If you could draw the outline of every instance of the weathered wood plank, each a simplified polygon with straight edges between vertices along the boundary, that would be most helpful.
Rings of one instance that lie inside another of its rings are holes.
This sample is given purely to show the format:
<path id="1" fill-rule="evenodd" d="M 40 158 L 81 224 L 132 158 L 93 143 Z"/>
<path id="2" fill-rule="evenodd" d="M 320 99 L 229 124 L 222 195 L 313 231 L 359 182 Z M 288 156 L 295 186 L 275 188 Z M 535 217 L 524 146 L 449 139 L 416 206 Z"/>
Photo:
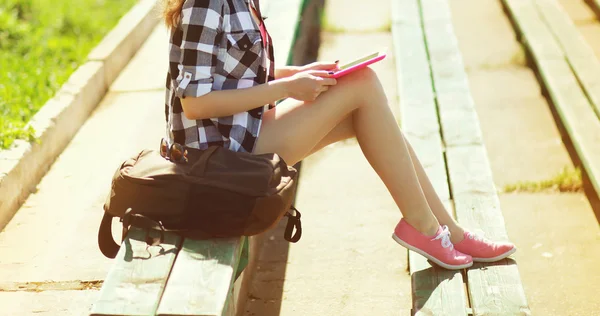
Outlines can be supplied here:
<path id="1" fill-rule="evenodd" d="M 450 11 L 447 0 L 426 0 L 421 2 L 423 6 L 423 16 L 427 48 L 428 46 L 433 77 L 433 85 L 437 95 L 437 103 L 444 141 L 446 145 L 446 158 L 449 175 L 449 180 L 457 218 L 461 225 L 471 230 L 481 230 L 489 237 L 495 239 L 506 239 L 506 231 L 485 148 L 483 144 L 479 122 L 474 103 L 471 96 L 468 80 L 463 64 L 457 40 L 454 34 Z M 516 265 L 508 267 L 496 264 L 487 264 L 482 274 L 477 268 L 467 269 L 467 285 L 470 295 L 471 308 L 474 315 L 517 315 L 529 310 Z M 539 41 L 536 45 L 545 44 Z M 512 282 L 504 283 L 507 279 Z M 476 265 L 480 268 L 485 265 Z"/>
<path id="2" fill-rule="evenodd" d="M 586 172 L 589 176 L 592 184 L 596 192 L 600 193 L 600 122 L 590 106 L 589 101 L 579 87 L 577 81 L 566 61 L 536 60 L 542 78 L 548 90 L 556 111 L 560 118 L 569 136 Z"/>
<path id="3" fill-rule="evenodd" d="M 430 68 L 421 25 L 419 2 L 415 0 L 394 0 L 392 10 L 393 25 L 392 29 L 397 67 L 401 112 L 400 116 L 402 128 L 422 163 L 440 198 L 450 207 L 450 198 L 440 128 L 432 85 Z M 466 298 L 463 287 L 463 278 L 461 272 L 451 271 L 430 265 L 424 257 L 409 250 L 409 264 L 412 286 L 413 313 L 417 315 L 466 315 Z"/>
<path id="4" fill-rule="evenodd" d="M 419 1 L 411 0 L 392 0 L 392 23 L 396 25 L 404 25 L 406 24 L 421 27 L 420 5 Z M 405 48 L 409 48 L 413 46 L 408 46 Z M 419 36 L 422 38 L 422 35 Z"/>
<path id="5" fill-rule="evenodd" d="M 546 24 L 553 34 L 560 45 L 580 84 L 586 93 L 596 113 L 600 118 L 600 62 L 596 57 L 594 51 L 581 34 L 566 12 L 562 8 L 555 0 L 536 0 L 536 4 Z"/>
<path id="6" fill-rule="evenodd" d="M 465 315 L 469 313 L 466 307 L 467 301 L 464 291 L 464 281 L 461 271 L 452 271 L 441 268 L 435 264 L 431 265 L 426 258 L 414 252 L 409 251 L 409 264 L 411 276 L 413 308 L 414 315 Z M 452 210 L 450 201 L 443 202 L 449 210 Z"/>
<path id="7" fill-rule="evenodd" d="M 587 57 L 595 57 L 595 54 L 592 48 L 587 44 L 585 39 L 571 19 L 566 11 L 554 0 L 534 0 L 534 4 L 539 12 L 541 18 L 545 23 L 547 27 L 551 32 L 568 58 Z"/>
<path id="8" fill-rule="evenodd" d="M 146 232 L 133 227 L 124 241 L 112 267 L 102 287 L 99 299 L 92 308 L 91 315 L 118 315 L 131 316 L 154 315 L 172 266 L 175 260 L 177 250 L 181 243 L 181 239 L 173 234 L 165 234 L 165 242 L 159 246 L 147 247 L 145 240 Z"/>
<path id="9" fill-rule="evenodd" d="M 243 244 L 243 238 L 237 238 L 202 240 L 185 239 L 174 265 L 157 312 L 158 315 L 191 315 L 222 316 L 233 283 Z"/>
<path id="10" fill-rule="evenodd" d="M 506 259 L 492 264 L 485 264 L 475 263 L 471 268 L 467 270 L 467 278 L 471 281 L 468 289 L 471 300 L 479 303 L 472 307 L 473 315 L 519 315 L 528 316 L 532 315 L 531 311 L 525 298 L 526 297 L 522 286 L 519 272 L 515 261 L 511 259 Z"/>
<path id="11" fill-rule="evenodd" d="M 460 146 L 448 148 L 447 152 L 448 166 L 451 185 L 453 196 L 455 200 L 455 210 L 461 225 L 473 230 L 480 230 L 484 232 L 487 237 L 496 240 L 508 240 L 505 228 L 504 219 L 501 212 L 499 200 L 497 194 L 493 188 L 492 175 L 489 169 L 485 147 L 481 145 L 475 145 L 473 146 Z M 478 189 L 479 184 L 482 184 L 489 189 Z"/>
<path id="12" fill-rule="evenodd" d="M 540 77 L 549 94 L 555 109 L 566 131 L 569 136 L 595 191 L 600 195 L 600 121 L 598 117 L 598 109 L 594 110 L 590 101 L 596 102 L 600 97 L 598 90 L 599 83 L 597 61 L 591 61 L 589 57 L 581 57 L 587 54 L 581 43 L 574 45 L 574 39 L 565 40 L 565 46 L 573 45 L 575 48 L 560 46 L 550 28 L 550 24 L 557 23 L 553 27 L 557 35 L 561 37 L 569 36 L 568 29 L 569 25 L 559 13 L 556 4 L 548 1 L 539 1 L 541 13 L 549 22 L 544 22 L 539 12 L 531 12 L 538 10 L 531 1 L 519 0 L 502 0 L 516 24 L 522 25 L 519 30 L 527 48 L 533 57 Z M 553 52 L 550 56 L 544 49 L 551 47 L 550 43 L 543 46 L 526 45 L 536 38 L 543 38 L 547 41 L 554 41 Z M 588 95 L 581 89 L 581 83 Z M 573 54 L 571 58 L 567 57 L 569 53 Z M 576 49 L 584 50 L 578 53 Z"/>
<path id="13" fill-rule="evenodd" d="M 575 74 L 589 99 L 592 107 L 600 121 L 600 61 L 594 57 L 584 57 L 582 58 L 569 58 L 568 61 L 575 72 Z"/>
<path id="14" fill-rule="evenodd" d="M 474 315 L 531 315 L 527 302 L 517 266 L 514 260 L 508 259 L 491 264 L 483 264 L 477 263 L 467 270 L 468 290 Z M 485 236 L 494 240 L 508 240 L 504 224 L 504 219 L 500 211 L 500 204 L 497 194 L 488 192 L 468 192 L 455 196 L 457 217 L 462 225 L 477 232 L 483 231 Z M 453 174 L 453 170 L 465 170 L 471 162 L 484 160 L 485 148 L 480 145 L 475 146 L 450 148 L 447 153 L 449 162 L 450 178 L 469 176 L 463 173 L 459 175 Z M 481 176 L 491 178 L 491 174 L 485 174 Z M 480 158 L 471 158 L 478 155 Z"/>
<path id="15" fill-rule="evenodd" d="M 535 51 L 537 59 L 558 59 L 565 58 L 561 48 L 555 40 L 553 36 L 548 30 L 546 25 L 541 19 L 535 6 L 531 0 L 502 0 L 502 1 L 518 32 L 520 39 L 529 51 Z"/>
<path id="16" fill-rule="evenodd" d="M 584 92 L 593 111 L 587 111 L 582 105 L 586 103 L 581 97 L 570 92 L 575 101 L 564 100 L 558 104 L 554 103 L 558 113 L 567 129 L 585 169 L 597 195 L 600 195 L 600 145 L 597 132 L 599 123 L 592 123 L 594 111 L 600 123 L 600 64 L 593 51 L 569 17 L 555 0 L 537 0 L 536 4 L 547 24 L 562 48 L 573 73 Z M 554 96 L 553 101 L 559 98 L 567 91 L 550 91 L 550 95 Z M 568 76 L 567 72 L 562 70 L 555 75 Z M 578 119 L 584 117 L 589 119 L 588 124 Z M 544 82 L 549 83 L 548 78 L 544 78 Z M 558 69 L 548 70 L 547 74 Z M 574 88 L 574 84 L 569 85 Z"/>
<path id="17" fill-rule="evenodd" d="M 241 249 L 240 257 L 237 268 L 234 280 L 234 283 L 238 278 L 243 272 L 244 270 L 248 265 L 249 263 L 249 238 L 244 236 L 243 240 L 242 251 Z"/>

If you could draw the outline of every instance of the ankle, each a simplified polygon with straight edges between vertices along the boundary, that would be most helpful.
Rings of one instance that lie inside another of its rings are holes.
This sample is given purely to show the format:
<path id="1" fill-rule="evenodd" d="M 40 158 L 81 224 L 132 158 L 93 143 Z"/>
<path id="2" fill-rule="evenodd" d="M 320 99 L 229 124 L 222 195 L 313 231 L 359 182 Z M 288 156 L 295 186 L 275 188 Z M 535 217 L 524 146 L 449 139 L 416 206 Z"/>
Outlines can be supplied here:
<path id="1" fill-rule="evenodd" d="M 416 229 L 418 231 L 424 235 L 427 236 L 431 236 L 431 237 L 435 236 L 439 228 L 439 224 L 436 219 L 431 220 L 427 221 L 428 220 L 410 219 L 406 219 L 405 217 L 406 222 Z"/>
<path id="2" fill-rule="evenodd" d="M 460 242 L 464 239 L 464 236 L 465 230 L 461 227 L 457 225 L 451 225 L 453 226 L 448 225 L 448 228 L 451 234 L 451 235 L 450 239 L 453 244 L 456 244 Z"/>

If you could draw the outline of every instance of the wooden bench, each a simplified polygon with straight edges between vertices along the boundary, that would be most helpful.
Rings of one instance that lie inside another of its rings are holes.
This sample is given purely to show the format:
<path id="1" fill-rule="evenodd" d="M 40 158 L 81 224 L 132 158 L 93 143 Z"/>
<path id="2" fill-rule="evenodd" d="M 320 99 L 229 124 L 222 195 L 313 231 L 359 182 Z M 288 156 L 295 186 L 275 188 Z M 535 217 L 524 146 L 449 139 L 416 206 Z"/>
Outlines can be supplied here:
<path id="1" fill-rule="evenodd" d="M 246 295 L 243 291 L 251 281 L 252 271 L 243 272 L 260 248 L 260 237 L 201 240 L 183 239 L 173 234 L 166 234 L 164 243 L 158 246 L 148 247 L 145 242 L 146 231 L 133 228 L 125 239 L 100 291 L 99 298 L 92 308 L 90 315 L 235 315 L 243 311 Z M 310 0 L 272 0 L 263 5 L 263 14 L 269 17 L 265 22 L 271 34 L 276 47 L 275 58 L 283 63 L 291 63 L 302 58 L 302 50 L 293 47 L 307 19 L 301 19 L 302 13 Z"/>
<path id="2" fill-rule="evenodd" d="M 575 163 L 580 166 L 583 172 L 586 191 L 593 207 L 600 214 L 598 199 L 600 195 L 600 63 L 594 53 L 567 14 L 555 0 L 502 0 L 520 38 L 528 52 L 531 65 L 535 68 L 538 79 L 545 90 L 546 95 L 553 107 L 553 112 L 558 121 Z"/>
<path id="3" fill-rule="evenodd" d="M 420 158 L 438 193 L 449 209 L 453 210 L 459 223 L 470 230 L 482 230 L 492 240 L 504 240 L 508 238 L 479 123 L 452 23 L 448 0 L 393 0 L 393 34 L 398 73 L 402 128 Z M 409 251 L 409 266 L 412 283 L 413 315 L 531 315 L 515 260 L 509 258 L 493 264 L 477 263 L 465 271 L 452 271 L 430 265 L 424 257 Z"/>

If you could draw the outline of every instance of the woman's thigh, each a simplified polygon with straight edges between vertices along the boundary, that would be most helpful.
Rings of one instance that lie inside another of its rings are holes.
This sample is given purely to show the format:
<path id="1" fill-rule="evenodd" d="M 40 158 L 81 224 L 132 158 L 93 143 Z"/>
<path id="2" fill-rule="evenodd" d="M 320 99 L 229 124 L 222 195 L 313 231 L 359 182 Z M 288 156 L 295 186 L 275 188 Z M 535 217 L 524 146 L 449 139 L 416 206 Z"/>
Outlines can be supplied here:
<path id="1" fill-rule="evenodd" d="M 344 119 L 341 123 L 336 126 L 322 139 L 318 142 L 316 146 L 311 149 L 311 150 L 303 159 L 331 144 L 354 137 L 355 137 L 352 114 L 350 116 Z"/>
<path id="2" fill-rule="evenodd" d="M 289 165 L 293 165 L 315 151 L 331 143 L 354 136 L 354 132 L 352 128 L 352 112 L 359 107 L 365 99 L 361 95 L 362 89 L 370 89 L 364 84 L 376 79 L 376 75 L 368 68 L 363 71 L 359 71 L 338 79 L 338 83 L 322 94 L 313 102 L 304 102 L 292 99 L 287 99 L 280 103 L 276 107 L 265 112 L 263 118 L 260 134 L 255 147 L 254 153 L 267 153 L 274 152 L 281 156 Z"/>

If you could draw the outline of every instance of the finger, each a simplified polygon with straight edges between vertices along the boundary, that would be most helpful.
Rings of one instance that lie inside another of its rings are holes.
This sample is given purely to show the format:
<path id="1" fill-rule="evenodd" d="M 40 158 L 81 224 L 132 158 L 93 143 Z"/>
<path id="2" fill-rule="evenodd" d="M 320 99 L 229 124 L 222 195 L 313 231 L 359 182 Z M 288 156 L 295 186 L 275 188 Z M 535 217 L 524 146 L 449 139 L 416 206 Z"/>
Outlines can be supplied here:
<path id="1" fill-rule="evenodd" d="M 332 86 L 337 84 L 337 80 L 333 78 L 322 78 L 321 83 L 323 85 L 328 86 Z"/>
<path id="2" fill-rule="evenodd" d="M 317 88 L 316 88 L 314 92 L 314 95 L 318 96 L 322 93 L 328 90 L 329 90 L 329 86 L 321 86 Z"/>
<path id="3" fill-rule="evenodd" d="M 333 67 L 331 70 L 338 71 L 340 70 L 339 64 L 339 60 L 336 60 L 335 63 L 334 69 Z"/>
<path id="4" fill-rule="evenodd" d="M 330 71 L 322 70 L 313 70 L 309 72 L 311 73 L 310 74 L 314 76 L 323 78 L 327 78 L 332 76 L 332 74 L 330 74 Z"/>

